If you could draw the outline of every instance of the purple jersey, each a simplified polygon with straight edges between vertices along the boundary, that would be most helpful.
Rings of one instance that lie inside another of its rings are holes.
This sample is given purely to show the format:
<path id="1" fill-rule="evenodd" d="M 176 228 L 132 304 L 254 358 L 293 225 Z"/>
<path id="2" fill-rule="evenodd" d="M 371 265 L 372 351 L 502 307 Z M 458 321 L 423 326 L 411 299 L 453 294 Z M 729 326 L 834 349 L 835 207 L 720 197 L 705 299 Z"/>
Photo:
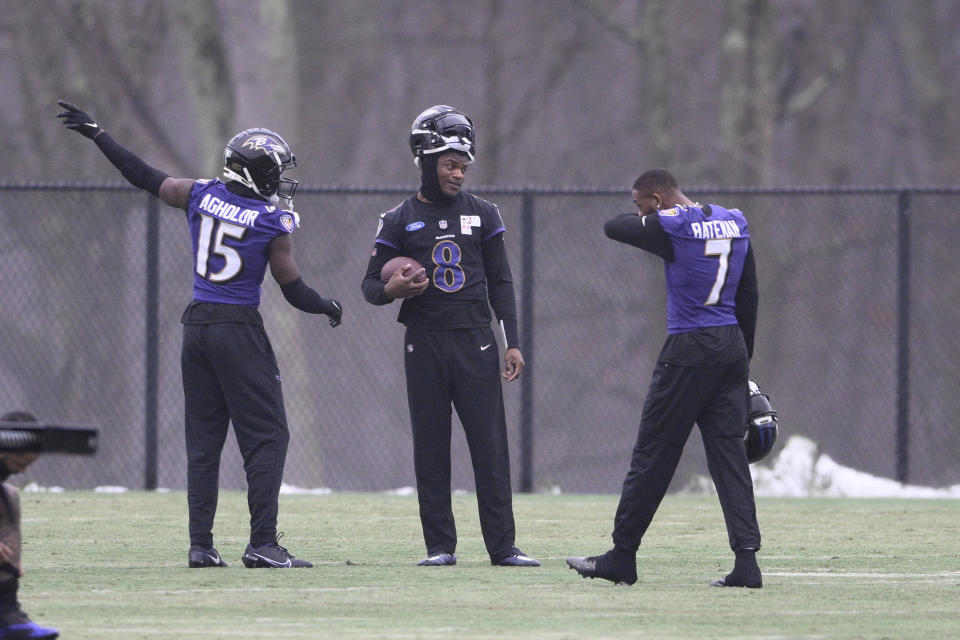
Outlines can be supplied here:
<path id="1" fill-rule="evenodd" d="M 749 243 L 748 223 L 740 210 L 711 205 L 682 206 L 658 212 L 660 223 L 672 241 L 674 261 L 665 261 L 667 292 L 667 331 L 671 334 L 681 333 L 701 328 L 738 324 L 735 314 L 735 297 Z"/>
<path id="2" fill-rule="evenodd" d="M 267 246 L 276 236 L 292 233 L 299 225 L 299 216 L 293 211 L 281 210 L 261 199 L 244 197 L 233 193 L 218 179 L 210 181 L 198 181 L 192 188 L 186 211 L 194 253 L 194 301 L 259 307 L 261 288 L 268 262 Z"/>

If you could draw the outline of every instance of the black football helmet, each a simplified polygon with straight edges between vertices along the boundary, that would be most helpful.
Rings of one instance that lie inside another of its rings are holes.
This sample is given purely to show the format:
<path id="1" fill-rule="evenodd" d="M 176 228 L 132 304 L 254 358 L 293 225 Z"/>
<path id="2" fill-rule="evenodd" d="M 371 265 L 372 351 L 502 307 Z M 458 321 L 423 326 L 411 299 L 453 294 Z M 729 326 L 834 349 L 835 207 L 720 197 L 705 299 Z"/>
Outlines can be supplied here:
<path id="1" fill-rule="evenodd" d="M 225 180 L 238 182 L 275 205 L 280 197 L 290 202 L 295 193 L 299 182 L 281 176 L 284 171 L 296 166 L 296 160 L 288 145 L 279 134 L 265 128 L 251 128 L 236 134 L 227 144 L 224 151 L 224 165 L 223 176 Z"/>
<path id="2" fill-rule="evenodd" d="M 769 397 L 755 380 L 751 379 L 748 381 L 749 393 L 749 410 L 744 440 L 749 463 L 757 462 L 770 453 L 776 441 L 778 433 L 778 415 L 771 403 Z"/>
<path id="3" fill-rule="evenodd" d="M 445 105 L 436 105 L 422 112 L 413 123 L 408 143 L 415 160 L 415 164 L 419 167 L 422 156 L 449 150 L 460 151 L 468 156 L 470 163 L 474 161 L 476 146 L 475 132 L 472 121 L 469 117 L 452 107 Z"/>

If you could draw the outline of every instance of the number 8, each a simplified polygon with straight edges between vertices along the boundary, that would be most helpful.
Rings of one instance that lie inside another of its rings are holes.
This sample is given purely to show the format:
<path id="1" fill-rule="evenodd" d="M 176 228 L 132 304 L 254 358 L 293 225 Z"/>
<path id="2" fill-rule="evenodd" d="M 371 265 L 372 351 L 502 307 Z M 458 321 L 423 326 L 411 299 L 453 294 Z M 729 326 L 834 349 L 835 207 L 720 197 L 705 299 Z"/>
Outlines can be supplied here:
<path id="1" fill-rule="evenodd" d="M 462 256 L 461 248 L 454 242 L 449 240 L 444 240 L 435 245 L 432 252 L 432 258 L 437 267 L 434 271 L 433 282 L 436 287 L 445 292 L 452 293 L 462 288 L 465 282 L 465 274 L 459 264 Z"/>

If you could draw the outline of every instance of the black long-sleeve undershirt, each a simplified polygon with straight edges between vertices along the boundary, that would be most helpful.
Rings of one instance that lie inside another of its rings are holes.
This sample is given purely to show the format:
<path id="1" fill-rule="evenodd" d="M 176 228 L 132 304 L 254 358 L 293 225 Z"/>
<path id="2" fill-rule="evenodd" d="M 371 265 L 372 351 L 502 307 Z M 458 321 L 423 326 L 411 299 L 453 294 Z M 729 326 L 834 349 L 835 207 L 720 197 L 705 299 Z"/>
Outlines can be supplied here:
<path id="1" fill-rule="evenodd" d="M 753 356 L 759 297 L 759 289 L 754 254 L 750 244 L 746 255 L 743 270 L 735 297 L 735 315 L 744 337 L 749 357 Z"/>
<path id="2" fill-rule="evenodd" d="M 659 256 L 668 262 L 672 262 L 674 258 L 673 246 L 668 234 L 664 231 L 657 215 L 640 216 L 632 213 L 621 214 L 606 222 L 604 226 L 604 233 L 611 239 L 634 246 Z"/>
<path id="3" fill-rule="evenodd" d="M 501 232 L 492 237 L 483 242 L 482 249 L 487 280 L 488 296 L 492 308 L 498 320 L 502 322 L 507 348 L 519 348 L 519 337 L 516 302 L 512 276 Z"/>
<path id="4" fill-rule="evenodd" d="M 148 165 L 135 154 L 118 143 L 105 131 L 100 131 L 93 140 L 107 158 L 133 186 L 147 191 L 159 197 L 159 187 L 168 175 Z"/>

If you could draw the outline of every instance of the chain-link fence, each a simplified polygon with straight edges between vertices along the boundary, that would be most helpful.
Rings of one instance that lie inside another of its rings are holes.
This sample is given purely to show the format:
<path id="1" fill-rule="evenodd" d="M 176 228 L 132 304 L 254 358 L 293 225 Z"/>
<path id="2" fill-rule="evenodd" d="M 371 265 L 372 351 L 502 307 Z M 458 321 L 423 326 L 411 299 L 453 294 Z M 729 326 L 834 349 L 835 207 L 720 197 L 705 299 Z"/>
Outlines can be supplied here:
<path id="1" fill-rule="evenodd" d="M 842 464 L 919 484 L 944 485 L 960 482 L 959 393 L 960 247 L 960 189 L 690 189 L 696 198 L 743 209 L 751 224 L 762 298 L 752 374 L 765 385 L 781 415 L 781 444 L 790 434 L 806 434 Z M 185 486 L 179 316 L 192 295 L 191 249 L 184 216 L 143 193 L 122 186 L 0 185 L 0 292 L 0 410 L 27 409 L 46 421 L 91 424 L 101 429 L 100 450 L 95 457 L 47 455 L 31 468 L 25 480 L 74 488 L 108 485 L 180 488 Z M 602 222 L 631 206 L 628 193 L 615 190 L 477 189 L 476 193 L 500 203 L 521 314 L 526 372 L 521 382 L 505 385 L 515 488 L 534 491 L 558 488 L 568 492 L 618 492 L 626 471 L 653 365 L 665 336 L 665 293 L 660 259 L 603 237 Z M 294 235 L 295 257 L 309 285 L 345 303 L 344 325 L 332 331 L 323 319 L 290 308 L 271 279 L 265 282 L 261 311 L 279 361 L 292 437 L 284 481 L 291 485 L 349 490 L 384 490 L 414 484 L 397 304 L 376 308 L 363 301 L 360 289 L 379 215 L 408 195 L 406 189 L 302 189 L 296 201 L 304 227 Z M 453 430 L 454 488 L 473 489 L 472 471 L 462 431 Z M 240 456 L 230 435 L 220 471 L 223 488 L 245 487 Z M 697 434 L 685 453 L 673 487 L 707 470 Z"/>

